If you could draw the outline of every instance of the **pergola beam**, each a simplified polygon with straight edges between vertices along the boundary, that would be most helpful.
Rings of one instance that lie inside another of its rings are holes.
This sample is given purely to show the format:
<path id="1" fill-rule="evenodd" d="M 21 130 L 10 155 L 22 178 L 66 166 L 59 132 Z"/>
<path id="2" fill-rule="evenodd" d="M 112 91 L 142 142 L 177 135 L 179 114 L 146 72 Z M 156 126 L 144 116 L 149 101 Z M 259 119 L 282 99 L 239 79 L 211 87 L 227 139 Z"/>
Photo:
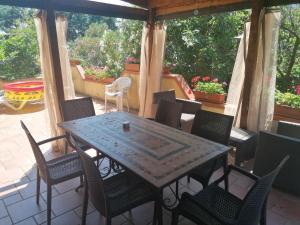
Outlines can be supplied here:
<path id="1" fill-rule="evenodd" d="M 133 19 L 146 21 L 148 14 L 148 10 L 145 9 L 122 6 L 104 3 L 84 0 L 56 0 L 52 2 L 52 6 L 53 10 L 57 11 L 61 11 L 77 13 L 82 13 L 103 16 L 115 17 L 120 18 L 129 19 Z M 7 5 L 12 6 L 32 8 L 41 9 L 47 9 L 44 1 L 38 0 L 0 0 L 0 5 Z"/>

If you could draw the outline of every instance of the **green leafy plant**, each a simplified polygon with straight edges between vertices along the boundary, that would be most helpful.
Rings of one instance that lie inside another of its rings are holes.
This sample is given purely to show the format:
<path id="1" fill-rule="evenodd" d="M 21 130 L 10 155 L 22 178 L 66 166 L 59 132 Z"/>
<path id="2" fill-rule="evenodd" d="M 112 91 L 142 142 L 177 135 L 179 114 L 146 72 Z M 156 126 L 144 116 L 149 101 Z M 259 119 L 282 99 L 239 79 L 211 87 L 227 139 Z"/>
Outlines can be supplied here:
<path id="1" fill-rule="evenodd" d="M 225 92 L 223 87 L 222 84 L 218 83 L 210 82 L 198 82 L 194 90 L 196 91 L 200 91 L 210 94 L 224 94 Z"/>
<path id="2" fill-rule="evenodd" d="M 278 90 L 276 90 L 275 97 L 275 101 L 277 105 L 283 105 L 288 106 L 294 108 L 300 108 L 300 95 L 296 95 L 291 93 L 283 93 Z"/>
<path id="3" fill-rule="evenodd" d="M 88 76 L 95 76 L 96 80 L 100 80 L 112 77 L 106 70 L 104 67 L 104 69 L 102 68 L 92 67 L 88 67 L 86 68 L 85 69 L 85 75 Z"/>

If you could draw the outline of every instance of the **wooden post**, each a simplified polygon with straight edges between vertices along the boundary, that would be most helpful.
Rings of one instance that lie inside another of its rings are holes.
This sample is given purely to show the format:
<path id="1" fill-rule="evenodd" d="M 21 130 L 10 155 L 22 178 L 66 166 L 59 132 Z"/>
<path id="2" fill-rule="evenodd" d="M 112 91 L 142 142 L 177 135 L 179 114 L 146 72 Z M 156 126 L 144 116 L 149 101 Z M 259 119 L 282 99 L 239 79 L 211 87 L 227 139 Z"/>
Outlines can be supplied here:
<path id="1" fill-rule="evenodd" d="M 50 46 L 50 51 L 52 58 L 54 73 L 55 84 L 56 84 L 58 102 L 60 103 L 65 100 L 64 95 L 64 91 L 62 74 L 59 51 L 58 40 L 56 28 L 56 20 L 55 13 L 51 4 L 51 2 L 47 1 L 47 16 L 46 20 L 49 38 Z"/>
<path id="2" fill-rule="evenodd" d="M 249 39 L 248 50 L 245 66 L 245 76 L 243 93 L 242 98 L 241 121 L 241 128 L 247 129 L 247 123 L 249 107 L 251 90 L 254 77 L 256 68 L 258 54 L 259 40 L 259 26 L 260 14 L 264 6 L 264 0 L 254 0 L 252 4 L 251 24 L 250 29 Z"/>

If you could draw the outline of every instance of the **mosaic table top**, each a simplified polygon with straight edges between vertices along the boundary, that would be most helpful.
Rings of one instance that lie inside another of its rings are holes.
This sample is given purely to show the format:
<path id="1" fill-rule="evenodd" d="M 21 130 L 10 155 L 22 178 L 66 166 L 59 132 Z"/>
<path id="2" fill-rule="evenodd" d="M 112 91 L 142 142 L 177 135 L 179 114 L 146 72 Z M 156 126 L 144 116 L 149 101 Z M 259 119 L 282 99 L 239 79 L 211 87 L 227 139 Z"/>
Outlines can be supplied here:
<path id="1" fill-rule="evenodd" d="M 142 118 L 136 116 L 125 112 L 114 112 L 98 116 L 90 117 L 61 123 L 59 126 L 109 157 L 118 162 L 122 165 L 158 188 L 164 187 L 185 175 L 193 169 L 211 159 L 227 153 L 230 149 L 230 147 L 219 144 L 197 136 Z M 131 124 L 129 129 L 123 129 L 123 123 L 127 121 Z"/>

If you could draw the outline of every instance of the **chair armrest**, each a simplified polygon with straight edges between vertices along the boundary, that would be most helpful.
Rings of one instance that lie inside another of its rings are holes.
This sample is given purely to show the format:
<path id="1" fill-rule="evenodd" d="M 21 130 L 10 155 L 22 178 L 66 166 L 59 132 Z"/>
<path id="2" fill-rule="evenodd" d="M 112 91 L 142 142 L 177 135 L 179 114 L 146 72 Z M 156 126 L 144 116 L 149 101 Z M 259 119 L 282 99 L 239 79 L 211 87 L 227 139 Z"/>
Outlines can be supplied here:
<path id="1" fill-rule="evenodd" d="M 108 92 L 112 90 L 113 84 L 108 84 L 106 85 L 105 86 L 105 91 L 109 91 Z"/>
<path id="2" fill-rule="evenodd" d="M 186 192 L 185 191 L 182 195 L 182 201 L 185 198 L 192 202 L 200 208 L 206 212 L 214 218 L 221 222 L 223 224 L 229 225 L 233 225 L 237 224 L 237 221 L 232 219 L 227 218 L 219 214 L 214 211 L 204 207 L 195 200 L 192 195 L 191 195 Z"/>
<path id="3" fill-rule="evenodd" d="M 184 99 L 176 98 L 176 102 L 181 103 L 183 108 L 182 111 L 184 113 L 190 114 L 194 114 L 199 110 L 201 109 L 202 103 L 197 101 L 190 100 Z"/>
<path id="4" fill-rule="evenodd" d="M 227 178 L 233 169 L 234 170 L 245 176 L 246 176 L 256 181 L 257 180 L 260 178 L 254 174 L 251 173 L 241 168 L 234 165 L 229 165 L 227 170 L 224 175 L 212 183 L 218 184 L 225 180 L 226 176 Z"/>
<path id="5" fill-rule="evenodd" d="M 49 142 L 65 138 L 67 138 L 67 136 L 65 135 L 60 135 L 62 136 L 58 136 L 51 138 L 49 138 L 39 142 L 37 142 L 38 145 L 42 145 Z"/>

